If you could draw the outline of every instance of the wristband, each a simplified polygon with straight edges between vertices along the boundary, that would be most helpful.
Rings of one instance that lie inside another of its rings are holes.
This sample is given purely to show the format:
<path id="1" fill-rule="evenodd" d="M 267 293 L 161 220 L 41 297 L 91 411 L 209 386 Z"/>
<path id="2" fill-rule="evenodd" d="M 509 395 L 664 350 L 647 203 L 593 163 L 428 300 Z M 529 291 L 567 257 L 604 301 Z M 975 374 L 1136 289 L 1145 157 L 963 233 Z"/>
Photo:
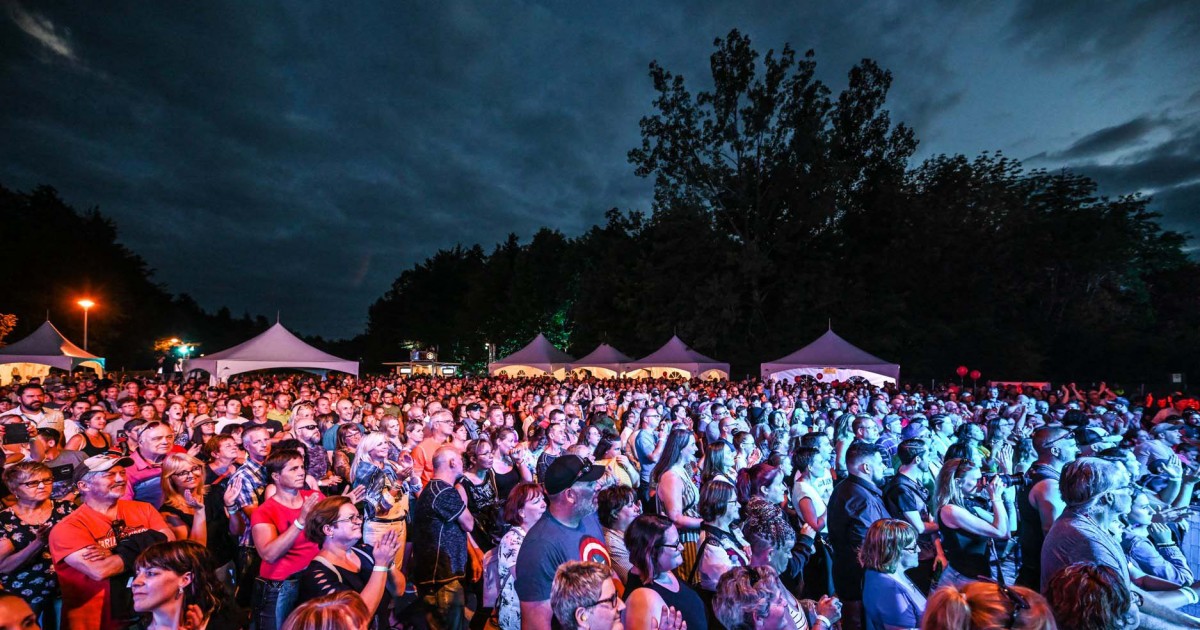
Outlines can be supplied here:
<path id="1" fill-rule="evenodd" d="M 304 531 L 305 527 L 303 522 L 299 519 L 297 517 L 297 519 L 293 521 L 293 526 L 297 528 L 298 530 L 303 531 Z"/>
<path id="2" fill-rule="evenodd" d="M 832 629 L 833 625 L 828 618 L 822 615 L 818 614 L 816 616 L 816 623 L 824 624 L 824 627 L 828 630 Z"/>
<path id="3" fill-rule="evenodd" d="M 385 572 L 389 571 L 388 567 L 386 566 L 385 566 L 376 565 L 372 567 L 372 572 Z"/>

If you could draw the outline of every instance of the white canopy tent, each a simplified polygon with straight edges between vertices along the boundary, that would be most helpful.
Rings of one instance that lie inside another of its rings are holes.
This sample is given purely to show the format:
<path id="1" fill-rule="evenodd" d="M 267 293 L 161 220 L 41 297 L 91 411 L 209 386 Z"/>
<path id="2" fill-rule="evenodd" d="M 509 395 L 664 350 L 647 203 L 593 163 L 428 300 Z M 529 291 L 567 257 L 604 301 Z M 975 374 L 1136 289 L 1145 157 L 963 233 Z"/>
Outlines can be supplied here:
<path id="1" fill-rule="evenodd" d="M 574 359 L 554 346 L 543 334 L 539 333 L 531 342 L 521 349 L 488 365 L 490 375 L 523 376 L 539 376 L 550 375 L 559 379 L 564 379 Z"/>
<path id="2" fill-rule="evenodd" d="M 251 371 L 279 368 L 291 368 L 309 371 L 338 371 L 358 376 L 359 364 L 355 361 L 345 360 L 319 350 L 304 342 L 277 322 L 267 330 L 252 339 L 225 350 L 188 360 L 184 366 L 184 371 L 201 370 L 208 372 L 213 381 L 227 381 L 230 376 Z"/>
<path id="3" fill-rule="evenodd" d="M 25 382 L 34 377 L 45 378 L 52 367 L 70 372 L 80 367 L 89 368 L 102 375 L 105 368 L 105 359 L 86 352 L 65 338 L 62 333 L 48 320 L 28 336 L 16 342 L 0 348 L 0 385 L 8 385 L 12 380 L 15 373 Z"/>
<path id="4" fill-rule="evenodd" d="M 626 370 L 626 364 L 632 361 L 631 358 L 608 344 L 602 343 L 595 350 L 571 365 L 571 371 L 577 373 L 586 372 L 598 378 L 620 378 Z"/>
<path id="5" fill-rule="evenodd" d="M 626 376 L 633 378 L 656 378 L 678 376 L 689 378 L 695 377 L 705 380 L 717 378 L 725 379 L 729 378 L 729 364 L 718 362 L 693 350 L 675 335 L 670 340 L 655 352 L 639 360 L 626 363 Z"/>
<path id="6" fill-rule="evenodd" d="M 880 359 L 853 345 L 829 329 L 824 335 L 808 345 L 778 360 L 761 364 L 761 375 L 764 380 L 789 381 L 797 377 L 806 375 L 825 381 L 845 381 L 855 376 L 864 378 L 873 385 L 880 386 L 887 382 L 898 382 L 900 366 Z"/>

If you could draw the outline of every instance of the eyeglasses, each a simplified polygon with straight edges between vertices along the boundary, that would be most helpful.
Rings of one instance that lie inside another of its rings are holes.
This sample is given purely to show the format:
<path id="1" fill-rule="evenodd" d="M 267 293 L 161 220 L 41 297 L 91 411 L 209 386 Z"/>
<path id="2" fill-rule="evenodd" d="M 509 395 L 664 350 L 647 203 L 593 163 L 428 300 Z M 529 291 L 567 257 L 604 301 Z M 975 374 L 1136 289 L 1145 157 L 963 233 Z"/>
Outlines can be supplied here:
<path id="1" fill-rule="evenodd" d="M 308 425 L 300 426 L 295 428 L 296 431 L 300 431 L 316 429 L 317 425 L 313 424 L 315 425 Z"/>
<path id="2" fill-rule="evenodd" d="M 615 607 L 618 599 L 618 595 L 614 592 L 614 594 L 608 598 L 600 599 L 585 605 L 581 605 L 580 608 L 589 608 L 603 604 L 607 604 L 610 606 Z"/>
<path id="3" fill-rule="evenodd" d="M 38 480 L 31 480 L 26 482 L 22 482 L 20 485 L 27 489 L 34 489 L 43 486 L 52 486 L 54 480 L 50 479 L 40 479 Z"/>
<path id="4" fill-rule="evenodd" d="M 1056 443 L 1065 439 L 1074 437 L 1074 432 L 1068 431 L 1060 436 L 1056 438 L 1045 443 L 1043 447 L 1048 447 Z"/>
<path id="5" fill-rule="evenodd" d="M 672 544 L 662 543 L 661 542 L 658 546 L 662 548 L 670 548 L 676 550 L 680 549 L 682 543 L 678 541 Z"/>
<path id="6" fill-rule="evenodd" d="M 172 474 L 171 477 L 196 477 L 201 474 L 203 469 L 200 467 L 194 467 L 189 469 L 183 470 Z"/>
<path id="7" fill-rule="evenodd" d="M 360 515 L 356 515 L 343 519 L 339 519 L 332 522 L 334 524 L 345 522 L 350 522 L 360 524 L 364 522 L 364 518 Z"/>
<path id="8" fill-rule="evenodd" d="M 1006 626 L 1006 629 L 1010 630 L 1014 628 L 1022 610 L 1029 610 L 1030 606 L 1027 600 L 1020 594 L 1014 591 L 1006 585 L 1000 583 L 999 587 L 1001 592 L 1009 600 L 1012 605 L 1012 609 L 1010 617 Z"/>

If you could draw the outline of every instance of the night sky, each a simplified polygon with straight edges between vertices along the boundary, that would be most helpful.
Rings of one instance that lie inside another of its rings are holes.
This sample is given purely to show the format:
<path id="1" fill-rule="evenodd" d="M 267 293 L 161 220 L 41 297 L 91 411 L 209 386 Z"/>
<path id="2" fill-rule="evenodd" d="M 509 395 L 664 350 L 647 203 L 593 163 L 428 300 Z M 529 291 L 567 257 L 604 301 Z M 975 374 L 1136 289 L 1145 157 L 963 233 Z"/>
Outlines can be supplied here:
<path id="1" fill-rule="evenodd" d="M 816 49 L 819 77 L 839 92 L 853 63 L 870 56 L 896 75 L 888 108 L 920 138 L 918 157 L 999 150 L 1031 167 L 1069 167 L 1099 179 L 1104 193 L 1151 192 L 1165 227 L 1200 234 L 1200 2 L 706 2 L 66 2 L 0 2 L 0 184 L 20 190 L 48 183 L 79 210 L 94 206 L 117 221 L 123 242 L 147 260 L 171 292 L 192 294 L 204 307 L 281 316 L 294 331 L 337 338 L 362 332 L 369 305 L 411 264 L 455 243 L 493 245 L 513 231 L 525 240 L 543 225 L 577 236 L 611 208 L 649 210 L 651 183 L 635 176 L 625 154 L 640 143 L 637 120 L 651 111 L 650 61 L 685 76 L 693 93 L 706 87 L 713 40 L 738 27 L 758 48 Z"/>

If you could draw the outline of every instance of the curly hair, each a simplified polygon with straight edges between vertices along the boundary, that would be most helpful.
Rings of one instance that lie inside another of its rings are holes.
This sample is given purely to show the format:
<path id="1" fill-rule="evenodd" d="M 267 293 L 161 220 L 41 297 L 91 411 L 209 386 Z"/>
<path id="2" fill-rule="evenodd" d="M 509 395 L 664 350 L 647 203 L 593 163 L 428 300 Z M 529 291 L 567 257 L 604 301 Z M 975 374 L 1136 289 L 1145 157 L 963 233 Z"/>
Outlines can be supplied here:
<path id="1" fill-rule="evenodd" d="M 597 511 L 600 522 L 605 527 L 611 529 L 616 523 L 618 511 L 637 501 L 636 492 L 630 487 L 622 485 L 614 485 L 600 491 L 597 498 L 598 507 Z"/>
<path id="2" fill-rule="evenodd" d="M 743 533 L 752 546 L 766 545 L 774 549 L 789 548 L 796 542 L 796 532 L 789 524 L 780 507 L 761 497 L 754 497 L 744 507 Z"/>
<path id="3" fill-rule="evenodd" d="M 1123 579 L 1110 567 L 1094 563 L 1081 563 L 1065 566 L 1054 573 L 1047 582 L 1046 599 L 1057 620 L 1065 627 L 1069 625 L 1078 630 L 1117 630 L 1128 627 L 1119 611 L 1130 611 L 1132 604 L 1132 597 Z"/>
<path id="4" fill-rule="evenodd" d="M 320 596 L 302 603 L 289 615 L 282 625 L 281 630 L 357 630 L 366 626 L 371 620 L 370 612 L 362 598 L 358 592 L 346 590 L 332 594 Z"/>
<path id="5" fill-rule="evenodd" d="M 713 612 L 724 627 L 730 630 L 753 630 L 757 627 L 756 620 L 765 619 L 773 602 L 784 588 L 775 569 L 769 566 L 755 567 L 739 567 L 733 568 L 722 575 L 716 589 L 712 604 Z"/>

